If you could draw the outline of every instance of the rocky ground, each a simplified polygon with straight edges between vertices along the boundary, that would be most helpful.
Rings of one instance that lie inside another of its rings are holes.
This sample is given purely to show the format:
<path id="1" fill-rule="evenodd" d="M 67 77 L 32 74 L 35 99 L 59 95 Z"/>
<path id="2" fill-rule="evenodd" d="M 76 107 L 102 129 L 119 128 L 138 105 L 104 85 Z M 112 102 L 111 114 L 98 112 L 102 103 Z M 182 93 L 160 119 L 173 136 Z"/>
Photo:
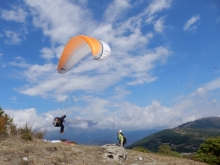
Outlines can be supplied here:
<path id="1" fill-rule="evenodd" d="M 90 146 L 76 145 L 70 144 L 63 142 L 57 143 L 53 143 L 46 141 L 34 139 L 33 141 L 25 141 L 21 139 L 14 137 L 9 137 L 11 138 L 1 139 L 0 144 L 0 164 L 3 165 L 66 165 L 127 165 L 205 165 L 205 163 L 196 162 L 191 160 L 180 158 L 176 158 L 167 156 L 163 156 L 151 153 L 144 153 L 136 151 L 130 150 L 125 150 L 113 145 L 107 145 L 102 147 L 96 146 Z M 121 158 L 116 158 L 119 156 Z M 125 156 L 127 158 L 124 160 Z"/>

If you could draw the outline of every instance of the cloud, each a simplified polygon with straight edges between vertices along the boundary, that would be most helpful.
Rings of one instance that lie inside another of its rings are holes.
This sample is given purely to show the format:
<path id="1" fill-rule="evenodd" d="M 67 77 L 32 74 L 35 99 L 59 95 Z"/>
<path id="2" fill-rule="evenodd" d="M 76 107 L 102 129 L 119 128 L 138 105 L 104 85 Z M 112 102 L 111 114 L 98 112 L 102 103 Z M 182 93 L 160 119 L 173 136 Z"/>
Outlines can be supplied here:
<path id="1" fill-rule="evenodd" d="M 6 39 L 5 43 L 10 44 L 17 44 L 21 42 L 21 34 L 13 31 L 8 30 L 5 32 L 5 36 L 7 37 L 7 41 Z"/>
<path id="2" fill-rule="evenodd" d="M 50 0 L 45 1 L 41 0 L 37 1 L 25 0 L 25 2 L 30 8 L 34 26 L 42 29 L 44 34 L 51 38 L 52 48 L 44 47 L 40 50 L 41 56 L 47 62 L 41 65 L 37 64 L 33 64 L 26 69 L 22 74 L 27 83 L 23 87 L 16 88 L 20 93 L 32 96 L 41 96 L 44 98 L 54 98 L 58 101 L 65 101 L 68 95 L 74 91 L 99 92 L 111 87 L 120 83 L 127 85 L 136 85 L 145 83 L 149 83 L 158 79 L 151 72 L 159 64 L 163 65 L 172 52 L 169 47 L 161 46 L 148 50 L 147 45 L 154 36 L 151 30 L 143 33 L 144 23 L 148 14 L 154 14 L 170 7 L 171 0 L 152 1 L 147 10 L 137 14 L 119 22 L 108 20 L 101 22 L 94 21 L 90 16 L 92 12 L 86 9 L 86 3 L 83 7 L 78 4 L 71 3 L 66 0 L 54 2 Z M 68 39 L 75 35 L 83 32 L 85 34 L 89 34 L 108 43 L 112 49 L 112 53 L 108 59 L 104 61 L 96 61 L 88 57 L 84 59 L 69 72 L 62 75 L 56 73 L 57 62 L 54 64 L 52 60 L 55 57 L 59 58 L 62 51 Z M 117 7 L 115 18 L 119 17 L 121 10 L 128 10 L 131 6 L 128 1 L 113 1 L 104 12 L 104 19 L 109 13 L 110 9 Z M 163 18 L 159 18 L 155 25 L 155 29 L 158 33 L 163 31 Z"/>
<path id="3" fill-rule="evenodd" d="M 51 48 L 43 47 L 40 52 L 43 54 L 41 56 L 45 59 L 49 60 L 55 57 L 55 54 Z"/>
<path id="4" fill-rule="evenodd" d="M 159 19 L 155 22 L 154 27 L 155 31 L 159 33 L 162 33 L 164 29 L 164 20 L 165 19 L 161 18 Z"/>
<path id="5" fill-rule="evenodd" d="M 200 18 L 200 16 L 198 15 L 191 17 L 186 23 L 183 28 L 184 31 L 190 31 L 196 28 L 198 26 L 195 25 L 196 23 Z"/>
<path id="6" fill-rule="evenodd" d="M 114 98 L 118 98 L 116 93 L 115 97 L 104 99 L 106 98 L 102 98 L 91 96 L 93 95 L 88 96 L 78 97 L 78 101 L 83 102 L 83 106 L 72 104 L 73 106 L 63 109 L 52 110 L 44 114 L 37 114 L 36 109 L 32 108 L 21 110 L 4 110 L 10 116 L 14 118 L 14 122 L 20 127 L 27 123 L 31 125 L 36 129 L 43 128 L 50 130 L 54 129 L 52 125 L 48 125 L 54 118 L 53 114 L 60 116 L 65 112 L 68 112 L 68 120 L 69 126 L 74 127 L 87 128 L 91 126 L 95 128 L 117 128 L 134 130 L 145 129 L 161 128 L 162 129 L 175 127 L 186 122 L 192 121 L 203 117 L 212 116 L 219 116 L 220 114 L 218 110 L 220 103 L 217 99 L 213 99 L 209 101 L 205 98 L 199 98 L 195 95 L 191 95 L 186 97 L 180 101 L 169 107 L 161 104 L 158 100 L 154 100 L 148 105 L 143 107 L 130 103 L 126 101 L 114 99 Z M 71 118 L 72 115 L 75 118 Z"/>
<path id="7" fill-rule="evenodd" d="M 35 26 L 42 29 L 45 35 L 50 37 L 52 41 L 53 42 L 61 44 L 65 44 L 69 38 L 77 34 L 84 34 L 81 32 L 84 32 L 91 27 L 95 27 L 91 23 L 93 22 L 89 19 L 91 18 L 91 14 L 88 10 L 68 1 L 69 0 L 56 1 L 56 3 L 55 4 L 53 0 L 42 1 L 44 0 L 35 1 L 29 0 L 25 0 L 25 2 L 30 8 L 34 26 Z"/>
<path id="8" fill-rule="evenodd" d="M 166 60 L 171 53 L 169 49 L 165 47 L 159 47 L 154 50 L 150 50 L 144 55 L 138 55 L 134 58 L 133 56 L 124 54 L 124 56 L 118 55 L 118 58 L 111 58 L 105 61 L 96 61 L 88 57 L 66 74 L 58 74 L 56 71 L 56 65 L 50 63 L 43 65 L 32 65 L 28 70 L 24 71 L 23 76 L 30 84 L 17 89 L 20 93 L 32 96 L 36 96 L 49 97 L 55 98 L 59 101 L 65 101 L 67 95 L 74 91 L 79 90 L 90 92 L 97 92 L 102 91 L 109 87 L 118 83 L 124 78 L 128 78 L 131 80 L 126 83 L 129 85 L 134 85 L 152 82 L 152 81 L 156 80 L 156 77 L 151 76 L 150 71 L 155 67 L 154 63 L 158 61 L 164 64 Z"/>
<path id="9" fill-rule="evenodd" d="M 72 127 L 89 128 L 88 121 L 93 124 L 89 126 L 97 128 L 111 128 L 132 129 L 136 130 L 140 129 L 165 128 L 172 128 L 177 126 L 186 122 L 192 121 L 203 117 L 212 116 L 219 116 L 220 114 L 218 110 L 220 105 L 220 101 L 214 95 L 213 91 L 220 88 L 219 83 L 219 78 L 201 86 L 198 90 L 197 90 L 191 94 L 181 98 L 181 100 L 176 100 L 173 106 L 168 106 L 162 105 L 158 100 L 153 100 L 149 105 L 142 107 L 122 100 L 129 92 L 120 87 L 115 88 L 115 91 L 112 97 L 104 98 L 99 97 L 91 95 L 77 97 L 77 101 L 75 100 L 73 104 L 69 106 L 65 109 L 59 109 L 50 111 L 45 114 L 36 115 L 36 109 L 33 108 L 21 110 L 6 110 L 6 112 L 13 116 L 17 125 L 21 126 L 27 122 L 34 126 L 36 128 L 44 128 L 47 123 L 52 121 L 54 117 L 52 114 L 62 115 L 64 112 L 68 112 L 69 120 L 74 122 Z M 81 102 L 82 104 L 76 106 L 76 102 Z M 203 97 L 205 94 L 212 97 Z M 53 129 L 49 125 L 47 129 Z M 74 119 L 71 119 L 71 116 L 74 116 Z"/>
<path id="10" fill-rule="evenodd" d="M 199 96 L 204 97 L 205 96 L 205 92 L 204 88 L 198 88 L 196 91 Z"/>
<path id="11" fill-rule="evenodd" d="M 30 109 L 18 110 L 5 110 L 6 113 L 12 118 L 13 118 L 13 122 L 18 126 L 16 127 L 22 127 L 26 124 L 30 125 L 34 129 L 46 129 L 48 125 L 49 122 L 50 124 L 52 120 L 53 122 L 54 116 L 51 115 L 47 113 L 40 116 L 38 115 L 36 109 L 34 108 L 28 108 Z M 53 128 L 52 126 L 51 129 Z"/>
<path id="12" fill-rule="evenodd" d="M 27 12 L 25 11 L 21 8 L 17 7 L 13 7 L 13 10 L 2 10 L 1 13 L 1 18 L 8 21 L 12 21 L 24 23 L 27 15 Z"/>
<path id="13" fill-rule="evenodd" d="M 147 7 L 146 12 L 149 13 L 150 16 L 165 9 L 168 9 L 171 5 L 172 0 L 153 0 L 151 4 Z"/>
<path id="14" fill-rule="evenodd" d="M 199 87 L 196 91 L 189 95 L 195 96 L 204 97 L 205 97 L 207 93 L 212 92 L 212 91 L 220 89 L 220 78 L 218 78 L 205 84 Z"/>
<path id="15" fill-rule="evenodd" d="M 129 1 L 125 0 L 114 0 L 113 3 L 110 4 L 107 8 L 104 14 L 105 18 L 107 22 L 115 22 L 119 19 L 125 17 L 125 14 L 124 14 L 130 7 L 131 9 L 131 4 L 130 6 Z M 115 12 L 112 12 L 113 11 Z"/>
<path id="16" fill-rule="evenodd" d="M 26 62 L 25 59 L 21 58 L 23 57 L 17 56 L 14 61 L 8 63 L 9 65 L 18 67 L 23 68 L 27 68 L 31 66 L 31 65 Z"/>

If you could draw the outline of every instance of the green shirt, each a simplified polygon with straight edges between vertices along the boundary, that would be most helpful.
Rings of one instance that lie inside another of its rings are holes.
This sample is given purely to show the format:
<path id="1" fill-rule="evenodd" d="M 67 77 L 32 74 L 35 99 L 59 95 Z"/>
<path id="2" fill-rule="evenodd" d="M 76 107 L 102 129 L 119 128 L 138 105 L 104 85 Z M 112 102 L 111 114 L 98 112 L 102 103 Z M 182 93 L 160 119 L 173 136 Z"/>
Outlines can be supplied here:
<path id="1" fill-rule="evenodd" d="M 123 136 L 119 133 L 118 136 L 119 140 L 123 140 Z"/>

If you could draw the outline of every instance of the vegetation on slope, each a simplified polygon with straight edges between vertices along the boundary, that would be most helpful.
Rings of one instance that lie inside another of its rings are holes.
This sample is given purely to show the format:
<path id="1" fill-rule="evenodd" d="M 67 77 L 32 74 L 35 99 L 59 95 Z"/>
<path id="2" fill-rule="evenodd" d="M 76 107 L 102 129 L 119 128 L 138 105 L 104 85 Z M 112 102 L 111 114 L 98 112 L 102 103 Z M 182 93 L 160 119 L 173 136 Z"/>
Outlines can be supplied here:
<path id="1" fill-rule="evenodd" d="M 198 161 L 209 163 L 207 164 L 218 165 L 220 164 L 220 137 L 215 137 L 217 138 L 210 138 L 206 139 L 204 143 L 201 144 L 199 150 L 198 150 L 196 155 L 195 157 L 196 159 L 194 160 L 200 160 Z"/>
<path id="2" fill-rule="evenodd" d="M 157 152 L 159 150 L 159 146 L 165 143 L 165 144 L 169 144 L 170 148 L 174 151 L 180 152 L 181 153 L 192 152 L 197 152 L 197 149 L 198 151 L 200 145 L 204 142 L 204 140 L 208 138 L 220 136 L 220 118 L 218 117 L 208 117 L 210 118 L 205 118 L 197 120 L 196 121 L 183 124 L 173 129 L 167 129 L 156 133 L 146 137 L 127 147 L 127 148 L 132 149 L 133 147 L 140 146 L 144 147 L 153 152 Z"/>

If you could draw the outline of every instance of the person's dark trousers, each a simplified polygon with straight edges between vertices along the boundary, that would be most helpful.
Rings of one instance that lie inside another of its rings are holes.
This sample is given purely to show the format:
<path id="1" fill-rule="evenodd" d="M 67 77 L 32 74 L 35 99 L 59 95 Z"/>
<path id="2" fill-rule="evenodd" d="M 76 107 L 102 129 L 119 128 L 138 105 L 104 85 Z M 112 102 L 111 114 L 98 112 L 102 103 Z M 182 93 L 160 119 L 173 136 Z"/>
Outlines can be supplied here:
<path id="1" fill-rule="evenodd" d="M 61 130 L 60 133 L 64 132 L 64 125 L 63 124 L 59 125 L 61 126 Z"/>

